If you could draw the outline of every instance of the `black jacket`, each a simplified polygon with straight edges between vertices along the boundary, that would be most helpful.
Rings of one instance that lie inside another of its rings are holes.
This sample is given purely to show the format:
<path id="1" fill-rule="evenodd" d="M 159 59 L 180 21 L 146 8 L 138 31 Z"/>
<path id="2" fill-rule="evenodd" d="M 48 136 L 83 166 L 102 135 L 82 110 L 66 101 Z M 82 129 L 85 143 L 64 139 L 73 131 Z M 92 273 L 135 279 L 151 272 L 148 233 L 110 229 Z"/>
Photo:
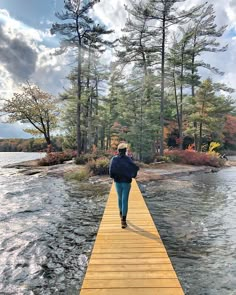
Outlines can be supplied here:
<path id="1" fill-rule="evenodd" d="M 124 155 L 117 155 L 119 156 L 114 156 L 111 160 L 109 171 L 110 177 L 114 179 L 115 182 L 126 182 L 131 183 L 132 179 L 133 177 L 134 179 L 137 175 L 137 171 L 139 170 L 139 167 L 136 165 L 134 163 L 128 156 Z"/>

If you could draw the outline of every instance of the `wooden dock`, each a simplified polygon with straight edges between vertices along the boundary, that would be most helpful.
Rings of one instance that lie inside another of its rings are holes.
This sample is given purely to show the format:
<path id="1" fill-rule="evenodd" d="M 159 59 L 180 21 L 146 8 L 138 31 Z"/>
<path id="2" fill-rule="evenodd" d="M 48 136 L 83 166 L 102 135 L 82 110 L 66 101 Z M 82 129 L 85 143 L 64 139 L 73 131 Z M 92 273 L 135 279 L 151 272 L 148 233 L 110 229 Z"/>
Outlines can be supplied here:
<path id="1" fill-rule="evenodd" d="M 119 213 L 116 193 L 114 185 L 112 186 L 103 217 L 99 229 L 87 270 L 80 293 L 82 295 L 180 295 L 184 295 L 183 291 L 164 246 L 140 191 L 136 182 L 137 181 L 133 181 L 129 199 L 129 210 L 127 220 L 128 227 L 125 229 L 121 229 Z"/>

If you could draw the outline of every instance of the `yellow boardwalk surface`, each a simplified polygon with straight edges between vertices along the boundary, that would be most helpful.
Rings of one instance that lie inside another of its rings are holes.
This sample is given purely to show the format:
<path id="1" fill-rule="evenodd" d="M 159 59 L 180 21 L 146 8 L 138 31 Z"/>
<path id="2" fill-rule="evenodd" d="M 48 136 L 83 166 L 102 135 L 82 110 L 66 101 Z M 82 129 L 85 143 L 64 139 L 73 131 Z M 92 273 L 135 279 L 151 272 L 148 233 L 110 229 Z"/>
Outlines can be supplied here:
<path id="1" fill-rule="evenodd" d="M 127 219 L 128 227 L 125 229 L 121 229 L 116 193 L 114 185 L 112 186 L 103 217 L 99 229 L 87 270 L 80 293 L 80 295 L 154 295 L 183 295 L 184 293 L 172 265 L 167 253 L 137 184 L 133 179 L 129 200 L 129 209 Z"/>

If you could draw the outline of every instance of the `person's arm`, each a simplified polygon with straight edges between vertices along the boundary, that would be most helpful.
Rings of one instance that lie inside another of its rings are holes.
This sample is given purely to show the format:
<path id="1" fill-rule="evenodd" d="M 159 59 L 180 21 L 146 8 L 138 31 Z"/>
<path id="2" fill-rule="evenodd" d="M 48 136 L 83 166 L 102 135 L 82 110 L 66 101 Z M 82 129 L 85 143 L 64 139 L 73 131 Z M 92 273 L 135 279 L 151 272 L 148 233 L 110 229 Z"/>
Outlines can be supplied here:
<path id="1" fill-rule="evenodd" d="M 138 173 L 139 168 L 133 161 L 133 160 L 128 157 L 128 160 L 130 164 L 132 167 L 132 178 L 135 178 L 137 175 L 137 171 Z"/>
<path id="2" fill-rule="evenodd" d="M 109 169 L 109 176 L 112 178 L 114 178 L 114 172 L 113 174 L 114 166 L 114 157 L 113 157 L 110 162 Z"/>

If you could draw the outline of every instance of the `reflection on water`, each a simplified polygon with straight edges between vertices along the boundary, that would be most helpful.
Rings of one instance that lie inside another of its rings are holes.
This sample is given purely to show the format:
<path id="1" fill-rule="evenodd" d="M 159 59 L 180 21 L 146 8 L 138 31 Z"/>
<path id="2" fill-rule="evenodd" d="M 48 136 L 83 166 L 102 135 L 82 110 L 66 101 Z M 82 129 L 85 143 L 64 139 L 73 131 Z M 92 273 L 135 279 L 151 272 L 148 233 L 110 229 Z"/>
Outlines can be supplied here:
<path id="1" fill-rule="evenodd" d="M 90 185 L 73 183 L 68 184 L 62 179 L 54 177 L 41 177 L 37 175 L 29 176 L 18 174 L 17 169 L 2 169 L 0 176 L 0 276 L 0 294 L 7 295 L 39 295 L 64 294 L 73 295 L 78 294 L 87 264 L 87 260 L 93 244 L 104 208 L 109 186 Z M 10 158 L 6 163 L 13 163 Z M 28 160 L 27 155 L 23 160 Z"/>
<path id="2" fill-rule="evenodd" d="M 236 167 L 222 170 L 217 173 L 195 175 L 182 178 L 174 181 L 170 180 L 150 183 L 146 188 L 146 201 L 149 208 L 173 263 L 182 285 L 187 295 L 233 295 L 236 290 L 236 185 L 235 181 L 236 175 Z"/>
<path id="3" fill-rule="evenodd" d="M 86 267 L 88 257 L 95 239 L 99 223 L 102 215 L 110 185 L 105 186 L 80 184 L 73 183 L 67 184 L 62 179 L 53 177 L 27 176 L 18 174 L 16 169 L 5 169 L 1 168 L 0 174 L 0 294 L 7 295 L 73 295 L 78 294 Z M 235 295 L 236 285 L 236 188 L 235 180 L 236 168 L 223 169 L 220 173 L 204 174 L 156 182 L 150 182 L 145 189 L 146 200 L 185 291 L 187 295 Z M 19 155 L 0 153 L 0 166 L 19 161 Z M 25 154 L 20 154 L 21 161 L 32 159 L 33 155 Z"/>

